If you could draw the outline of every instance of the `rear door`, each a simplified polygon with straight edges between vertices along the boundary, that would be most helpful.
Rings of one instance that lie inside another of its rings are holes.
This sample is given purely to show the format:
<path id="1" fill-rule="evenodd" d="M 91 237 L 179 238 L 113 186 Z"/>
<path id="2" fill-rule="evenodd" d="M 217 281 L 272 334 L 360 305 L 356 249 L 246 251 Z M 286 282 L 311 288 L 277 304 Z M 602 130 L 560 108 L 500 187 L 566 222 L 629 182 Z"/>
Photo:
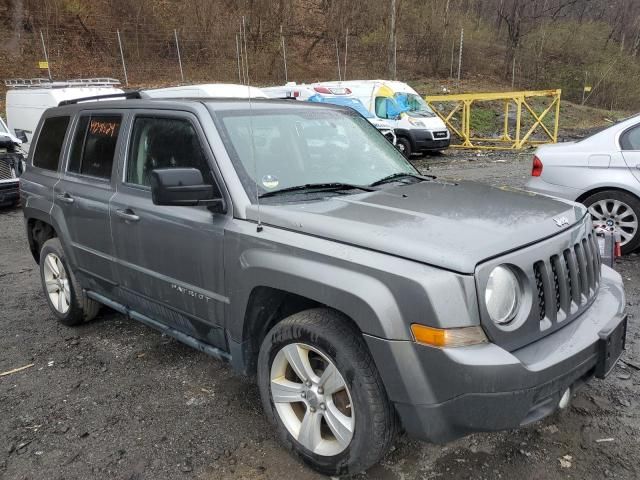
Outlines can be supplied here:
<path id="1" fill-rule="evenodd" d="M 54 188 L 54 201 L 57 207 L 62 210 L 73 252 L 77 275 L 82 278 L 81 283 L 90 289 L 112 296 L 116 285 L 116 272 L 113 263 L 114 250 L 109 219 L 109 201 L 115 192 L 112 176 L 114 161 L 122 147 L 120 137 L 124 116 L 120 111 L 85 111 L 76 116 L 65 172 Z"/>
<path id="2" fill-rule="evenodd" d="M 185 112 L 140 111 L 133 118 L 126 158 L 118 179 L 117 192 L 111 200 L 111 222 L 118 263 L 118 274 L 121 299 L 132 311 L 220 348 L 227 347 L 222 327 L 225 304 L 229 303 L 225 292 L 223 262 L 223 245 L 224 229 L 230 217 L 199 206 L 159 206 L 152 202 L 149 179 L 152 169 L 190 167 L 200 169 L 204 180 L 219 188 L 212 170 L 214 159 L 196 116 Z"/>
<path id="3" fill-rule="evenodd" d="M 628 165 L 636 179 L 640 180 L 640 124 L 631 127 L 624 131 L 620 136 L 619 142 L 623 157 L 627 165 Z"/>

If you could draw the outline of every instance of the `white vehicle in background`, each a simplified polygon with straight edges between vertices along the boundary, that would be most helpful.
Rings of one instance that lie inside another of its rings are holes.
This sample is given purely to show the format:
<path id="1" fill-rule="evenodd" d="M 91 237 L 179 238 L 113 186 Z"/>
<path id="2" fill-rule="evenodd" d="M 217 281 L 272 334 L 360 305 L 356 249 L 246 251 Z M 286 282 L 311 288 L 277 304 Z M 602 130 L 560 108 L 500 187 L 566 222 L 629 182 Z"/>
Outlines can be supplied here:
<path id="1" fill-rule="evenodd" d="M 386 137 L 392 144 L 396 145 L 396 137 L 393 125 L 388 121 L 379 119 L 369 110 L 365 106 L 360 99 L 354 96 L 349 88 L 343 87 L 330 87 L 315 85 L 296 84 L 295 82 L 290 82 L 283 86 L 269 87 L 262 88 L 262 91 L 267 94 L 270 98 L 286 99 L 292 99 L 296 100 L 330 104 L 349 107 L 355 110 L 364 117 Z"/>
<path id="2" fill-rule="evenodd" d="M 348 88 L 364 105 L 371 112 L 379 119 L 387 121 L 394 129 L 397 140 L 397 148 L 408 158 L 414 153 L 422 153 L 430 151 L 442 151 L 450 146 L 450 133 L 443 121 L 437 116 L 420 95 L 407 84 L 399 81 L 377 80 L 354 80 L 350 81 L 315 82 L 312 87 L 325 87 L 329 89 Z"/>
<path id="3" fill-rule="evenodd" d="M 123 90 L 116 88 L 121 83 L 117 80 L 110 78 L 99 78 L 77 79 L 65 81 L 54 81 L 39 79 L 24 79 L 6 80 L 5 84 L 8 88 L 6 96 L 6 110 L 9 132 L 22 141 L 22 148 L 28 152 L 33 133 L 45 109 L 57 106 L 64 101 L 88 97 L 123 94 Z"/>
<path id="4" fill-rule="evenodd" d="M 253 98 L 270 98 L 261 89 L 249 86 L 236 84 L 198 84 L 191 85 L 154 89 L 142 90 L 141 95 L 147 98 L 198 98 L 202 97 L 213 98 Z"/>

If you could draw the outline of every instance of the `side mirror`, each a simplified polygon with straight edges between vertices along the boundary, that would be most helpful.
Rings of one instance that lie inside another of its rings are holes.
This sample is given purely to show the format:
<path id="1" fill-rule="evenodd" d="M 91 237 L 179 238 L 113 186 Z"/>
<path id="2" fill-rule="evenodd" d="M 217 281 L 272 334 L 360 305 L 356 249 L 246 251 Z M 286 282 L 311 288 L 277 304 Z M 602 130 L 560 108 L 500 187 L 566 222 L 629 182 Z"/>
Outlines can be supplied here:
<path id="1" fill-rule="evenodd" d="M 159 205 L 182 206 L 192 206 L 203 205 L 211 207 L 217 207 L 218 210 L 225 210 L 224 198 L 214 196 L 214 189 L 213 185 L 205 184 L 200 171 L 194 168 L 173 168 L 171 169 L 156 169 L 151 172 L 150 183 L 153 203 Z"/>
<path id="2" fill-rule="evenodd" d="M 28 139 L 27 135 L 25 131 L 20 129 L 15 129 L 15 135 L 24 145 L 24 143 L 28 143 Z"/>

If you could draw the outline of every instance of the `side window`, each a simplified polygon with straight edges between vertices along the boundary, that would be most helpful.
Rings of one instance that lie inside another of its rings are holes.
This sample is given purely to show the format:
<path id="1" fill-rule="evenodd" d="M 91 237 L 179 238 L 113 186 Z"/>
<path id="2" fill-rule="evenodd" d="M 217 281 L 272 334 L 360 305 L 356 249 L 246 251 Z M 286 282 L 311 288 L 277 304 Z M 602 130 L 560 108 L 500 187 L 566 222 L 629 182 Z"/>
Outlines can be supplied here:
<path id="1" fill-rule="evenodd" d="M 72 146 L 69 163 L 67 170 L 76 173 L 106 179 L 110 178 L 113 164 L 119 131 L 122 119 L 121 115 L 87 115 L 80 118 L 75 134 Z"/>
<path id="2" fill-rule="evenodd" d="M 622 134 L 620 138 L 620 142 L 622 150 L 640 151 L 640 124 L 626 131 Z"/>
<path id="3" fill-rule="evenodd" d="M 131 147 L 127 164 L 125 181 L 127 183 L 144 186 L 150 186 L 150 174 L 154 169 L 167 168 L 195 168 L 201 171 L 205 183 L 215 185 L 211 170 L 194 128 L 188 120 L 175 118 L 147 117 L 137 117 L 134 123 Z"/>
<path id="4" fill-rule="evenodd" d="M 65 116 L 59 117 L 50 117 L 45 120 L 39 135 L 33 158 L 33 166 L 50 170 L 57 170 L 63 143 L 70 117 Z"/>
<path id="5" fill-rule="evenodd" d="M 375 100 L 375 104 L 376 116 L 380 118 L 387 119 L 387 106 L 386 97 L 376 97 Z"/>

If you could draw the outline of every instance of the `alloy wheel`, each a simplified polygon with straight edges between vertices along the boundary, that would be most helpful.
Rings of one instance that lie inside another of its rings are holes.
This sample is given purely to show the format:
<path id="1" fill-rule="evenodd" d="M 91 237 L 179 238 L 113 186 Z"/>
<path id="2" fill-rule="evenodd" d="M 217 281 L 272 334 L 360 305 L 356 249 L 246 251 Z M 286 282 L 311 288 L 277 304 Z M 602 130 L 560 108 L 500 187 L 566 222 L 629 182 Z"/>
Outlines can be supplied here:
<path id="1" fill-rule="evenodd" d="M 50 253 L 45 257 L 43 270 L 45 287 L 51 303 L 57 312 L 62 314 L 66 314 L 70 307 L 71 290 L 67 273 L 59 257 L 53 253 Z"/>
<path id="2" fill-rule="evenodd" d="M 300 343 L 292 343 L 285 346 L 277 353 L 271 366 L 270 379 L 270 387 L 272 399 L 280 419 L 293 437 L 307 449 L 316 454 L 326 456 L 334 456 L 345 450 L 350 444 L 354 434 L 355 422 L 355 414 L 349 390 L 344 379 L 333 362 L 325 355 L 313 347 Z"/>
<path id="3" fill-rule="evenodd" d="M 630 206 L 620 200 L 608 199 L 603 199 L 592 204 L 589 208 L 589 212 L 593 219 L 594 227 L 606 229 L 611 232 L 620 234 L 621 240 L 621 245 L 625 245 L 635 237 L 638 229 L 638 218 Z"/>

